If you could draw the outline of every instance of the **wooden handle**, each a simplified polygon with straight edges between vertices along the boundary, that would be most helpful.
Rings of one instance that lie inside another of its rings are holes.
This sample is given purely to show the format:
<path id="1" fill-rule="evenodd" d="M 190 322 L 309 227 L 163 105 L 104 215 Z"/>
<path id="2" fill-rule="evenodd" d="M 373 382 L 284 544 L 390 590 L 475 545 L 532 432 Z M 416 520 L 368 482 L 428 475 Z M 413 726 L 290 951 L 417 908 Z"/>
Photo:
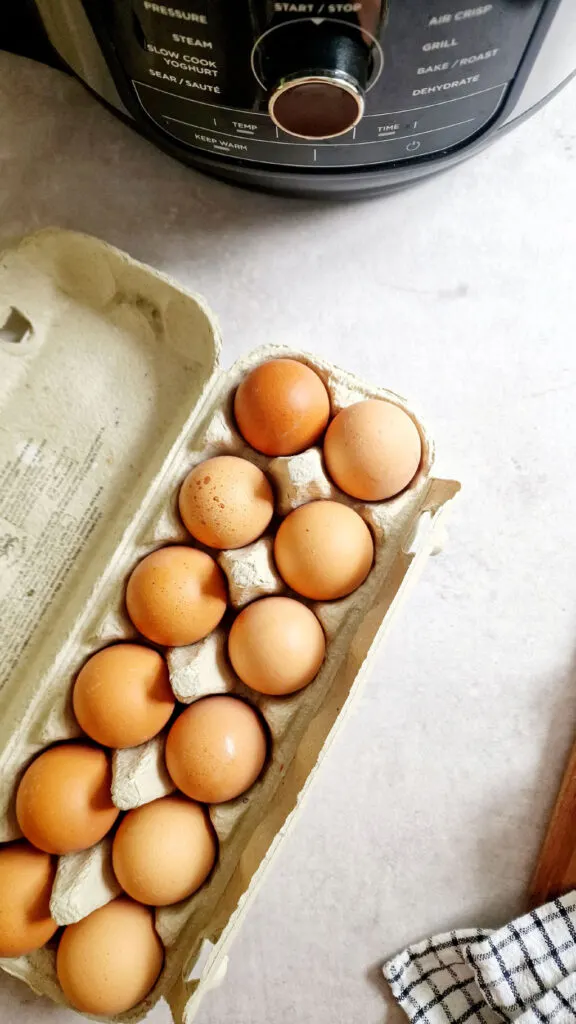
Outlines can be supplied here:
<path id="1" fill-rule="evenodd" d="M 535 907 L 576 887 L 576 743 L 572 750 L 536 869 L 529 890 L 530 907 Z"/>

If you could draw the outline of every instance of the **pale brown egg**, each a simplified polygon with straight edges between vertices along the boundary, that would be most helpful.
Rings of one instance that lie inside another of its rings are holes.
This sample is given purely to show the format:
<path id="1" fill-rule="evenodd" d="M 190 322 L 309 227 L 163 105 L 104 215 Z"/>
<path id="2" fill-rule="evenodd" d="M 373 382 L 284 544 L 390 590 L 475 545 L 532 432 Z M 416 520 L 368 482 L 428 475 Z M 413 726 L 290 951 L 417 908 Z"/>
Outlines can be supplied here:
<path id="1" fill-rule="evenodd" d="M 57 976 L 65 996 L 69 1003 L 82 1014 L 111 1016 L 128 1011 L 144 1000 L 156 983 L 163 966 L 164 950 L 154 926 L 153 914 L 150 909 L 121 896 L 63 931 L 57 954 Z"/>
<path id="2" fill-rule="evenodd" d="M 325 656 L 325 636 L 319 621 L 311 610 L 299 601 L 285 597 L 268 597 L 253 602 L 240 613 L 233 624 L 229 637 L 229 654 L 234 670 L 244 683 L 259 692 L 271 695 L 286 695 L 299 690 L 308 685 L 317 674 Z"/>
<path id="3" fill-rule="evenodd" d="M 26 842 L 19 841 L 0 847 L 0 957 L 16 957 L 27 954 L 44 946 L 58 929 L 50 914 L 50 899 L 56 871 L 56 859 L 36 849 Z"/>
<path id="4" fill-rule="evenodd" d="M 16 800 L 16 814 L 22 833 L 36 847 L 50 854 L 63 854 L 87 849 L 102 839 L 114 825 L 119 813 L 111 798 L 111 767 L 109 755 L 102 749 L 83 743 L 69 742 L 52 747 L 37 757 L 26 770 L 18 788 Z"/>
<path id="5" fill-rule="evenodd" d="M 366 524 L 354 510 L 338 502 L 320 500 L 303 505 L 288 515 L 279 528 L 275 540 L 274 551 L 277 567 L 283 579 L 296 592 L 314 600 L 330 600 L 340 598 L 353 592 L 366 578 L 372 566 L 374 551 L 372 536 Z"/>
<path id="6" fill-rule="evenodd" d="M 236 798 L 252 786 L 263 768 L 267 750 L 266 733 L 260 718 L 254 709 L 238 698 L 217 695 L 204 698 L 194 703 L 182 713 L 171 728 L 166 745 L 166 762 L 169 773 L 176 787 L 192 799 L 205 803 L 220 803 Z"/>
<path id="7" fill-rule="evenodd" d="M 73 693 L 73 706 L 76 717 L 83 731 L 95 741 L 107 747 L 122 748 L 140 745 L 155 736 L 167 723 L 175 707 L 175 698 L 170 686 L 167 664 L 158 652 L 138 644 L 124 643 L 106 648 L 93 655 L 82 668 L 76 680 Z"/>
<path id="8" fill-rule="evenodd" d="M 129 578 L 126 595 L 127 611 L 134 625 L 147 639 L 164 646 L 181 646 L 191 644 L 205 637 L 218 625 L 226 609 L 227 596 L 224 575 L 211 556 L 194 548 L 183 546 L 163 547 L 145 557 L 136 567 Z"/>
<path id="9" fill-rule="evenodd" d="M 129 812 L 123 819 L 115 836 L 113 846 L 113 867 L 118 881 L 127 894 L 140 902 L 153 906 L 167 906 L 185 899 L 193 894 L 203 884 L 213 867 L 217 853 L 217 840 L 205 808 L 180 794 L 159 799 Z"/>
<path id="10" fill-rule="evenodd" d="M 207 546 L 220 549 L 232 549 L 242 547 L 256 540 L 268 526 L 274 511 L 274 498 L 271 486 L 263 472 L 255 465 L 247 460 L 233 456 L 220 456 L 202 462 L 189 473 L 180 489 L 179 502 L 180 513 L 185 526 L 196 539 Z"/>
<path id="11" fill-rule="evenodd" d="M 355 498 L 367 501 L 379 501 L 389 499 L 406 488 L 417 472 L 421 460 L 422 446 L 419 431 L 411 417 L 402 409 L 390 402 L 382 400 L 365 400 L 340 411 L 327 429 L 324 445 L 324 454 L 328 472 L 339 488 Z"/>
<path id="12" fill-rule="evenodd" d="M 325 429 L 330 413 L 330 403 L 327 391 L 321 379 L 310 367 L 294 359 L 280 358 L 262 364 L 250 372 L 239 385 L 235 395 L 234 410 L 239 430 L 247 442 L 255 449 L 268 455 L 279 456 L 292 454 L 302 451 L 315 443 Z"/>

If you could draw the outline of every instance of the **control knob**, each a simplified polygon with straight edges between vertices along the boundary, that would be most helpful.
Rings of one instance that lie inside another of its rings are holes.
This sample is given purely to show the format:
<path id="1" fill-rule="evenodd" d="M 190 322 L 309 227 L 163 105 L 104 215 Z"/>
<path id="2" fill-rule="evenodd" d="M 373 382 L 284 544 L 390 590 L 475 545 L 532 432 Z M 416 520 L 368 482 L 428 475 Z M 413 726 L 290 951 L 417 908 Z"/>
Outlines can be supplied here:
<path id="1" fill-rule="evenodd" d="M 309 140 L 320 140 L 334 138 L 351 130 L 362 117 L 364 110 L 364 96 L 371 69 L 370 47 L 357 26 L 332 25 L 328 22 L 308 22 L 304 25 L 283 26 L 280 30 L 271 32 L 261 55 L 261 72 L 270 89 L 268 107 L 271 118 L 278 127 L 290 135 Z"/>

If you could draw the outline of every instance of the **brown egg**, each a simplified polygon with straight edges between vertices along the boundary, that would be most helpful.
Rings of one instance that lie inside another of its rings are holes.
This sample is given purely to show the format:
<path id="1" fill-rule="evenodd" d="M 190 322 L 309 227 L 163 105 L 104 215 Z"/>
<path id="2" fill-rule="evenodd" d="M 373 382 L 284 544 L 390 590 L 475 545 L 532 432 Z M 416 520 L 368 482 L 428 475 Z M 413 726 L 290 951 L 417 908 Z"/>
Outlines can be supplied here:
<path id="1" fill-rule="evenodd" d="M 371 568 L 374 555 L 372 535 L 361 517 L 354 510 L 337 502 L 320 500 L 303 505 L 288 515 L 277 532 L 274 549 L 276 563 L 281 576 L 292 589 L 306 597 L 316 600 L 331 600 L 351 594 L 365 579 Z"/>
<path id="2" fill-rule="evenodd" d="M 191 895 L 204 883 L 214 864 L 217 853 L 217 840 L 204 807 L 182 796 L 176 795 L 158 799 L 130 812 L 124 817 L 116 834 L 113 846 L 113 865 L 117 880 L 128 895 L 142 903 L 154 906 L 167 906 L 185 899 Z"/>
<path id="3" fill-rule="evenodd" d="M 231 456 L 220 456 L 202 462 L 189 473 L 182 486 L 179 497 L 180 512 L 185 526 L 194 537 L 205 545 L 220 549 L 230 549 L 242 547 L 257 539 L 268 526 L 274 511 L 274 499 L 272 489 L 264 473 L 248 460 Z"/>
<path id="4" fill-rule="evenodd" d="M 249 373 L 239 386 L 235 394 L 234 411 L 239 430 L 247 442 L 255 449 L 268 455 L 276 456 L 293 454 L 302 451 L 315 443 L 325 429 L 330 413 L 330 404 L 327 391 L 319 376 L 305 364 L 293 359 L 281 358 L 262 364 Z"/>
<path id="5" fill-rule="evenodd" d="M 110 1016 L 126 1012 L 139 1004 L 152 990 L 162 970 L 164 955 L 163 946 L 155 930 L 152 910 L 121 896 L 77 923 L 69 926 L 64 930 L 57 953 L 57 975 L 66 999 L 79 1013 Z"/>
<path id="6" fill-rule="evenodd" d="M 365 400 L 340 411 L 328 428 L 324 444 L 324 453 L 327 469 L 334 482 L 347 494 L 364 501 L 379 501 L 391 498 L 408 486 L 418 469 L 421 458 L 421 438 L 415 423 L 404 410 L 390 402 L 382 400 Z"/>
<path id="7" fill-rule="evenodd" d="M 111 799 L 111 768 L 109 756 L 105 751 L 87 744 L 71 742 L 54 746 L 38 756 L 27 769 L 18 788 L 16 802 L 17 819 L 23 834 L 35 846 L 50 854 L 64 854 L 86 849 L 101 840 L 113 826 L 119 813 Z"/>
<path id="8" fill-rule="evenodd" d="M 16 957 L 27 954 L 42 947 L 55 934 L 57 927 L 50 914 L 50 900 L 56 869 L 56 862 L 54 858 L 24 842 L 16 842 L 0 847 L 0 957 Z"/>
<path id="9" fill-rule="evenodd" d="M 89 659 L 79 673 L 73 690 L 73 704 L 76 717 L 83 731 L 95 741 L 108 747 L 121 748 L 139 745 L 154 737 L 167 723 L 175 707 L 175 698 L 170 686 L 167 664 L 159 653 L 149 648 L 134 643 L 122 643 L 103 649 Z"/>
<path id="10" fill-rule="evenodd" d="M 250 788 L 262 770 L 266 755 L 266 733 L 257 712 L 243 701 L 233 697 L 217 695 L 204 698 L 194 703 L 182 713 L 171 728 L 166 745 L 166 762 L 169 773 L 177 788 L 193 799 L 205 803 L 221 803 L 235 798 Z"/>
<path id="11" fill-rule="evenodd" d="M 179 646 L 191 644 L 205 637 L 217 626 L 225 612 L 227 597 L 224 575 L 211 556 L 194 548 L 183 546 L 163 547 L 145 557 L 136 567 L 129 578 L 126 596 L 128 614 L 136 628 L 151 641 L 166 646 Z"/>
<path id="12" fill-rule="evenodd" d="M 318 672 L 325 655 L 325 638 L 321 625 L 312 611 L 299 601 L 284 597 L 268 597 L 251 603 L 236 618 L 229 635 L 229 654 L 234 669 L 242 681 L 256 691 L 271 695 L 284 695 L 300 690 L 311 682 Z"/>

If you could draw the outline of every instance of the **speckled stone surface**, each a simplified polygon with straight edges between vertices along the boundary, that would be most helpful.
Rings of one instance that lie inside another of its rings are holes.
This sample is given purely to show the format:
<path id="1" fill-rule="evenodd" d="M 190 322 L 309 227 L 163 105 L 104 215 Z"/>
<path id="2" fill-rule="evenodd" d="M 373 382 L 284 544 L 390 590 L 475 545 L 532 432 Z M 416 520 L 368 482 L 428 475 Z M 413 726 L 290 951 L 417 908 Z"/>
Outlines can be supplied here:
<path id="1" fill-rule="evenodd" d="M 445 553 L 433 561 L 377 660 L 363 701 L 325 762 L 295 831 L 287 840 L 233 948 L 227 980 L 202 1006 L 197 1024 L 399 1024 L 403 1016 L 389 1004 L 377 969 L 383 958 L 428 932 L 471 923 L 496 925 L 519 911 L 576 725 L 576 572 L 576 475 L 573 471 L 576 375 L 573 268 L 576 260 L 576 84 L 498 145 L 458 169 L 405 193 L 360 204 L 325 205 L 243 193 L 182 168 L 114 119 L 75 82 L 21 59 L 0 54 L 0 216 L 4 239 L 51 224 L 92 232 L 157 266 L 206 296 L 222 322 L 225 365 L 258 344 L 295 342 L 408 397 L 422 409 L 438 444 L 438 469 L 464 481 Z M 70 1024 L 79 1018 L 35 997 L 17 982 L 1 977 L 0 1018 L 8 1024 Z M 157 1007 L 151 1024 L 169 1024 L 169 1010 Z"/>

